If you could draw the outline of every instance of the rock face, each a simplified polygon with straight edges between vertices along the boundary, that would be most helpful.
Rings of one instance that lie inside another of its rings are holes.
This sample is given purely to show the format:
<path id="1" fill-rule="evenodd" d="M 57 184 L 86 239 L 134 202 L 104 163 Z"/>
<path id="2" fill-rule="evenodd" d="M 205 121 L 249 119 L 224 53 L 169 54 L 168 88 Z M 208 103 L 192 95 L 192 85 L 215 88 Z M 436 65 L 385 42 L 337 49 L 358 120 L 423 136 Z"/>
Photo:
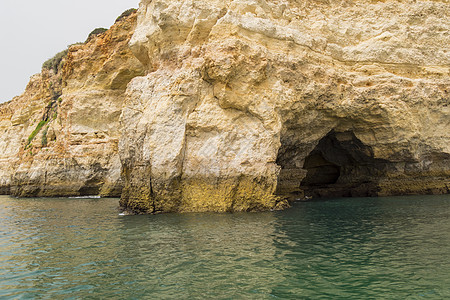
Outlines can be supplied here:
<path id="1" fill-rule="evenodd" d="M 136 212 L 183 211 L 240 211 L 281 208 L 286 205 L 283 196 L 367 196 L 424 193 L 448 193 L 450 188 L 450 6 L 447 1 L 353 1 L 229 0 L 221 1 L 143 0 L 138 11 L 138 23 L 130 44 L 132 51 L 145 67 L 149 75 L 135 78 L 129 83 L 121 116 L 121 136 L 119 150 L 125 184 L 120 203 L 125 209 Z"/>
<path id="2" fill-rule="evenodd" d="M 128 45 L 136 24 L 136 13 L 117 21 L 111 29 L 102 34 L 89 39 L 85 44 L 71 46 L 61 64 L 57 63 L 50 69 L 43 68 L 42 73 L 32 77 L 24 94 L 0 106 L 0 130 L 2 134 L 0 141 L 0 193 L 26 197 L 35 196 L 69 196 L 88 195 L 119 196 L 123 185 L 120 175 L 120 162 L 118 154 L 119 120 L 126 86 L 133 77 L 144 74 L 143 67 L 130 51 Z"/>
<path id="3" fill-rule="evenodd" d="M 289 199 L 315 197 L 363 196 L 449 193 L 450 187 L 450 6 L 447 1 L 356 1 L 226 0 L 222 1 L 142 0 L 136 22 L 136 13 L 120 19 L 110 30 L 89 39 L 86 43 L 70 47 L 66 56 L 32 78 L 24 94 L 0 106 L 0 192 L 21 196 L 69 196 L 86 195 L 121 196 L 120 205 L 126 210 L 136 213 L 195 211 L 244 211 L 286 208 Z"/>

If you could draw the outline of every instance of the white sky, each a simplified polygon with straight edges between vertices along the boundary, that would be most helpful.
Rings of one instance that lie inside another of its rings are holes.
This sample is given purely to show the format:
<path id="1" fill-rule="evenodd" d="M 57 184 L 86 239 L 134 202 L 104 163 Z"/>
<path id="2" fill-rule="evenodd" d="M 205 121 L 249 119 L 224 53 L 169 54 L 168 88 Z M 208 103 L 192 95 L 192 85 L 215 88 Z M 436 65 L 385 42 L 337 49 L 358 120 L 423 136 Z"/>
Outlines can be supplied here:
<path id="1" fill-rule="evenodd" d="M 30 76 L 40 72 L 42 63 L 75 42 L 84 42 L 91 31 L 98 27 L 109 28 L 120 14 L 128 8 L 138 8 L 139 0 L 0 0 L 0 103 L 10 100 L 23 92 L 29 80 Z"/>

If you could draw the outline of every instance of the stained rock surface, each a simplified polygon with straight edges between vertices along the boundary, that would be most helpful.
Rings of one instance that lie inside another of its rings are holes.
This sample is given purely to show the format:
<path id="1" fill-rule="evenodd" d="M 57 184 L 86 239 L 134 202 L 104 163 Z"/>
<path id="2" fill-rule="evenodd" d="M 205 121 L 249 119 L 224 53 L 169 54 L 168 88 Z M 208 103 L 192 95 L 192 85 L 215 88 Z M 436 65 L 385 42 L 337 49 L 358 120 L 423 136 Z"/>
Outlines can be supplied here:
<path id="1" fill-rule="evenodd" d="M 121 207 L 134 212 L 185 211 L 241 211 L 283 208 L 286 204 L 284 197 L 368 196 L 425 193 L 449 193 L 450 184 L 450 7 L 447 1 L 299 1 L 277 0 L 173 1 L 142 0 L 138 13 L 138 23 L 130 44 L 132 51 L 145 67 L 149 75 L 134 78 L 128 86 L 121 117 L 119 150 L 125 186 L 121 198 Z"/>
<path id="2" fill-rule="evenodd" d="M 123 184 L 120 175 L 121 166 L 118 154 L 119 120 L 126 86 L 133 77 L 144 74 L 143 67 L 130 51 L 128 45 L 136 24 L 136 13 L 115 22 L 111 29 L 102 34 L 91 37 L 87 43 L 71 46 L 62 60 L 50 68 L 43 68 L 41 73 L 33 76 L 24 93 L 9 102 L 0 105 L 0 131 L 3 135 L 0 139 L 0 193 L 23 197 L 40 196 L 70 196 L 89 195 L 120 196 Z"/>
<path id="3" fill-rule="evenodd" d="M 120 203 L 123 209 L 133 213 L 204 211 L 224 212 L 281 209 L 288 205 L 287 200 L 309 197 L 376 196 L 404 194 L 437 194 L 450 192 L 450 4 L 446 1 L 387 1 L 199 0 L 142 0 L 137 14 L 118 21 L 109 31 L 93 37 L 86 44 L 71 46 L 60 68 L 45 70 L 32 78 L 24 94 L 0 106 L 0 192 L 21 196 L 65 196 L 88 195 L 121 196 Z"/>

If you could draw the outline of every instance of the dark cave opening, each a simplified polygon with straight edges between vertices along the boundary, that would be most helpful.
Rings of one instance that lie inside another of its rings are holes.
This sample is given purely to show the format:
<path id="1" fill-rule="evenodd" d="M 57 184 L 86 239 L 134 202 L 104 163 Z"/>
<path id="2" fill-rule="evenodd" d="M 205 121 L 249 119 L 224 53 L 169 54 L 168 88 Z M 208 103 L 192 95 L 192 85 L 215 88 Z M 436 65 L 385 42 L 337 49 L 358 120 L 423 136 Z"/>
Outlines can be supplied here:
<path id="1" fill-rule="evenodd" d="M 322 138 L 314 149 L 305 159 L 303 167 L 307 172 L 300 185 L 301 189 L 306 197 L 333 197 L 376 196 L 377 192 L 377 179 L 383 173 L 384 163 L 381 159 L 375 159 L 372 149 L 360 141 L 352 131 L 338 132 L 333 130 Z"/>
<path id="2" fill-rule="evenodd" d="M 307 175 L 302 182 L 302 186 L 319 186 L 329 184 L 335 184 L 340 176 L 340 167 L 337 165 L 329 161 L 327 161 L 319 151 L 313 151 L 305 160 L 303 168 L 307 170 Z"/>
<path id="3" fill-rule="evenodd" d="M 363 143 L 352 131 L 339 132 L 332 130 L 320 140 L 312 151 L 306 149 L 301 145 L 290 144 L 285 142 L 280 149 L 276 163 L 282 167 L 278 180 L 277 193 L 281 195 L 296 199 L 304 197 L 311 198 L 355 197 L 376 196 L 378 191 L 378 180 L 385 174 L 387 163 L 383 160 L 374 158 L 373 148 Z M 310 153 L 305 157 L 304 152 Z"/>

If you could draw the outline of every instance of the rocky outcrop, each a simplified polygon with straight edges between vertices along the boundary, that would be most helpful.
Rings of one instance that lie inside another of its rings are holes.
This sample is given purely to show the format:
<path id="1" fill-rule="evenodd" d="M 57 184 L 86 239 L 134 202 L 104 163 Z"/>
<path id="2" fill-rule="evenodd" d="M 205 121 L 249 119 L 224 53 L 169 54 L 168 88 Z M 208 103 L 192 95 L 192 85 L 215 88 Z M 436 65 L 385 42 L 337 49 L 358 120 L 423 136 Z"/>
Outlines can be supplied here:
<path id="1" fill-rule="evenodd" d="M 119 196 L 123 185 L 120 175 L 121 166 L 118 154 L 119 120 L 126 86 L 133 77 L 145 74 L 142 66 L 129 50 L 128 43 L 133 33 L 136 22 L 136 13 L 121 18 L 108 31 L 96 36 L 92 35 L 86 43 L 71 46 L 65 55 L 59 55 L 59 60 L 48 60 L 41 73 L 32 77 L 24 94 L 0 106 L 0 130 L 2 134 L 0 141 L 0 192 L 20 196 L 69 196 L 88 195 Z"/>
<path id="2" fill-rule="evenodd" d="M 0 192 L 21 196 L 69 196 L 86 195 L 121 196 L 120 203 L 124 210 L 137 213 L 200 211 L 245 211 L 279 209 L 288 206 L 288 200 L 309 197 L 365 196 L 448 193 L 450 188 L 450 5 L 445 1 L 348 1 L 228 0 L 222 1 L 142 0 L 137 14 L 123 15 L 109 31 L 97 30 L 84 44 L 72 46 L 56 59 L 45 64 L 47 68 L 32 78 L 24 94 L 0 106 Z"/>
<path id="3" fill-rule="evenodd" d="M 450 5 L 445 1 L 301 1 L 279 0 L 172 1 L 142 0 L 139 10 L 138 25 L 130 43 L 132 51 L 145 67 L 148 76 L 134 78 L 128 85 L 127 94 L 121 116 L 121 136 L 119 147 L 125 186 L 121 199 L 123 208 L 135 212 L 184 211 L 242 211 L 280 208 L 286 205 L 284 196 L 366 196 L 423 193 L 448 193 L 450 187 Z"/>

